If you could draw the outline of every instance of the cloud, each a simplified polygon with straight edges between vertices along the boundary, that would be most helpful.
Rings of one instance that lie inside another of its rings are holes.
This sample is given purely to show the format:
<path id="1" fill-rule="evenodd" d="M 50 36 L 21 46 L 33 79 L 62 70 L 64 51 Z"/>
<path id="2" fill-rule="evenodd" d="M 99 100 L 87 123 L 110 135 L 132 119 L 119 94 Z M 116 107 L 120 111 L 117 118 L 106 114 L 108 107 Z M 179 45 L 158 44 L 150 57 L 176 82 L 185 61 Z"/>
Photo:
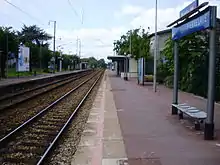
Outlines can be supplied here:
<path id="1" fill-rule="evenodd" d="M 123 15 L 135 15 L 141 13 L 144 9 L 142 7 L 138 6 L 127 5 L 123 7 L 121 13 Z"/>
<path id="2" fill-rule="evenodd" d="M 69 50 L 70 51 L 75 54 L 76 52 L 76 41 L 77 37 L 80 38 L 81 42 L 81 53 L 82 57 L 86 57 L 93 56 L 98 59 L 103 58 L 106 60 L 106 57 L 113 54 L 113 43 L 115 39 L 117 39 L 128 30 L 129 29 L 127 29 L 123 27 L 114 27 L 109 29 L 105 28 L 84 28 L 72 30 L 64 30 L 58 29 L 57 32 L 57 36 L 56 47 L 60 45 L 64 45 L 62 46 L 64 49 L 64 53 L 69 53 Z M 48 29 L 46 30 L 49 34 L 53 34 L 53 29 Z M 52 41 L 50 41 L 51 45 L 51 50 L 53 46 Z M 58 39 L 61 38 L 61 40 Z"/>
<path id="3" fill-rule="evenodd" d="M 46 4 L 41 1 L 35 1 L 37 2 L 27 4 L 29 1 L 22 0 L 18 0 L 15 2 L 11 0 L 14 3 L 29 13 L 34 17 L 38 18 L 42 18 L 43 23 L 47 25 L 49 19 L 57 20 L 58 24 L 57 31 L 57 37 L 56 46 L 64 44 L 64 53 L 69 53 L 69 51 L 76 52 L 76 40 L 77 36 L 81 39 L 82 47 L 82 57 L 86 57 L 93 56 L 97 58 L 105 58 L 109 55 L 113 55 L 113 44 L 114 40 L 119 39 L 121 35 L 126 33 L 128 29 L 141 27 L 146 28 L 150 27 L 150 32 L 154 32 L 155 18 L 155 8 L 144 8 L 144 6 L 135 6 L 129 4 L 122 6 L 121 10 L 115 12 L 113 11 L 115 18 L 119 18 L 117 21 L 118 25 L 107 28 L 85 28 L 87 27 L 72 30 L 64 29 L 68 26 L 63 26 L 60 29 L 59 25 L 64 22 L 61 18 L 64 16 L 59 14 L 58 15 L 54 14 L 51 10 L 47 12 L 48 6 L 50 6 L 56 12 L 61 14 L 61 9 L 69 7 L 67 2 L 65 3 L 58 1 L 55 4 L 53 0 L 46 1 Z M 0 0 L 0 8 L 5 17 L 1 21 L 1 25 L 12 25 L 17 29 L 22 26 L 22 22 L 29 24 L 40 24 L 14 8 L 3 1 Z M 179 11 L 189 4 L 192 1 L 188 0 L 188 1 L 173 8 L 158 8 L 158 30 L 166 29 L 166 26 L 171 22 L 179 18 Z M 209 0 L 210 4 L 220 6 L 220 0 Z M 53 35 L 53 28 L 51 25 L 50 28 L 45 30 L 50 34 Z M 43 26 L 39 26 L 42 28 L 48 28 L 48 25 Z M 67 16 L 73 14 L 70 10 Z M 103 27 L 106 27 L 105 23 L 101 22 Z M 218 16 L 220 16 L 220 9 L 218 9 Z M 54 47 L 51 40 L 51 49 Z M 201 0 L 200 4 L 206 0 Z M 21 4 L 26 4 L 25 7 Z M 40 6 L 43 4 L 44 8 Z M 59 38 L 63 38 L 60 41 Z"/>
<path id="4" fill-rule="evenodd" d="M 148 29 L 146 28 L 150 27 L 150 32 L 154 32 L 155 30 L 155 8 L 151 8 L 145 9 L 139 6 L 133 6 L 129 5 L 131 6 L 125 6 L 121 9 L 120 14 L 126 16 L 135 16 L 134 18 L 132 17 L 130 23 L 133 29 L 134 28 L 142 27 Z M 158 12 L 157 10 L 158 16 L 157 15 L 158 25 L 158 30 L 163 30 L 167 28 L 166 26 L 170 23 L 178 18 L 179 18 L 179 14 L 180 10 L 181 10 L 189 4 L 191 3 L 191 1 L 187 1 L 173 8 L 158 8 Z M 209 5 L 213 5 L 220 6 L 220 1 L 216 0 L 209 0 Z M 200 3 L 200 4 L 206 1 L 208 0 L 201 0 Z M 220 16 L 220 11 L 218 8 L 218 16 Z"/>
<path id="5" fill-rule="evenodd" d="M 120 19 L 124 17 L 125 16 L 134 16 L 140 14 L 143 10 L 144 12 L 144 8 L 140 7 L 141 6 L 126 5 L 122 7 L 120 11 L 116 11 L 114 12 L 114 16 L 116 19 Z"/>

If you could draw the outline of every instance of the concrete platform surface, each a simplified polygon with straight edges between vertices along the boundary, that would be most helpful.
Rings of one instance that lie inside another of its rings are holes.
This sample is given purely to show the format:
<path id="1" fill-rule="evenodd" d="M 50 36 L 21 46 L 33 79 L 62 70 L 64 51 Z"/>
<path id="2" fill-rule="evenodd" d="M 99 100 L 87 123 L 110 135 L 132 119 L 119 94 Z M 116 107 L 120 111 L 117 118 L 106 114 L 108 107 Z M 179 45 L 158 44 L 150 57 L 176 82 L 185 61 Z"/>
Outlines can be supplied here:
<path id="1" fill-rule="evenodd" d="M 110 82 L 108 77 L 105 78 L 107 79 L 103 79 L 96 97 L 87 122 L 86 127 L 81 138 L 77 151 L 74 156 L 72 160 L 72 165 L 119 165 L 120 162 L 127 159 L 120 127 L 117 115 L 117 111 L 114 102 L 113 98 L 113 94 L 111 90 Z"/>
<path id="2" fill-rule="evenodd" d="M 19 77 L 20 78 L 16 77 L 4 79 L 0 79 L 0 87 L 3 86 L 14 84 L 22 83 L 23 82 L 36 80 L 46 78 L 57 76 L 64 74 L 74 73 L 75 72 L 79 72 L 77 71 L 65 71 L 61 72 L 57 72 L 53 74 L 54 73 L 49 73 L 39 74 L 35 76 Z"/>
<path id="3" fill-rule="evenodd" d="M 171 116 L 172 90 L 164 87 L 160 86 L 157 93 L 154 93 L 151 85 L 139 86 L 134 79 L 129 81 L 125 81 L 119 77 L 115 77 L 111 71 L 106 72 L 107 77 L 104 78 L 97 95 L 77 151 L 72 160 L 72 165 L 160 165 L 220 165 L 220 144 L 218 140 L 210 141 L 203 141 L 203 131 L 194 131 L 192 122 L 186 122 L 185 120 L 179 121 L 177 116 Z M 180 101 L 187 101 L 191 104 L 201 106 L 205 105 L 205 100 L 186 93 L 180 92 Z M 218 116 L 219 111 L 216 115 Z M 220 115 L 218 119 L 220 120 Z"/>
<path id="4" fill-rule="evenodd" d="M 193 128 L 193 124 L 184 120 L 183 121 L 179 121 L 177 116 L 171 116 L 172 90 L 164 87 L 159 87 L 157 93 L 154 93 L 151 85 L 142 86 L 137 85 L 136 81 L 125 81 L 110 74 L 110 80 L 113 92 L 116 107 L 118 111 L 118 115 L 126 150 L 129 165 L 144 165 L 142 164 L 151 165 L 220 165 L 220 149 L 218 140 L 214 141 L 203 141 L 203 131 L 195 131 Z M 196 97 L 190 94 L 180 92 L 180 102 L 187 102 L 193 105 L 198 105 L 205 108 L 205 100 Z"/>

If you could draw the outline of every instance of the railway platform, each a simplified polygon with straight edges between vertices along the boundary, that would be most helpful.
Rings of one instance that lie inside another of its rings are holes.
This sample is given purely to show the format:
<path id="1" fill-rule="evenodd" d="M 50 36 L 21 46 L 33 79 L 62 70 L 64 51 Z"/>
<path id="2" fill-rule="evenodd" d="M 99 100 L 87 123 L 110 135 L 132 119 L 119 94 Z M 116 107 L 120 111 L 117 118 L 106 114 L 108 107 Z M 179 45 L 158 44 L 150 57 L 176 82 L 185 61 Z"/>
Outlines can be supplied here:
<path id="1" fill-rule="evenodd" d="M 58 76 L 63 74 L 67 74 L 77 72 L 79 72 L 79 70 L 75 71 L 66 71 L 54 73 L 49 73 L 39 74 L 35 76 L 19 77 L 20 78 L 16 77 L 4 79 L 1 79 L 0 82 L 0 87 L 5 86 L 16 84 L 22 83 L 25 82 L 37 80 L 46 78 Z"/>
<path id="2" fill-rule="evenodd" d="M 172 90 L 161 86 L 158 87 L 158 92 L 154 93 L 151 85 L 139 86 L 135 80 L 126 81 L 114 75 L 111 71 L 107 71 L 96 97 L 95 101 L 86 125 L 77 150 L 72 160 L 72 164 L 77 165 L 220 165 L 220 144 L 219 140 L 220 120 L 220 106 L 216 103 L 215 113 L 216 125 L 216 134 L 218 138 L 212 141 L 203 141 L 203 131 L 197 131 L 193 129 L 193 124 L 184 120 L 179 121 L 177 116 L 171 116 Z M 180 101 L 186 102 L 205 110 L 206 100 L 187 93 L 179 92 Z"/>

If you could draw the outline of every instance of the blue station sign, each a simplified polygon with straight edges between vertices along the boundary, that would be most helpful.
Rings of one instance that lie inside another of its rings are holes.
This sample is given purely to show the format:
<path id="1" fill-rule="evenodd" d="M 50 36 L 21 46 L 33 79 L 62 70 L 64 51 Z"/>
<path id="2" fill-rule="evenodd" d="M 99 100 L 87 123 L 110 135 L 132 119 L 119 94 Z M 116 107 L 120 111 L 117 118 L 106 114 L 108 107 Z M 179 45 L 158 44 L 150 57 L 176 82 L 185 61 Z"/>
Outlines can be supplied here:
<path id="1" fill-rule="evenodd" d="M 182 17 L 193 10 L 198 7 L 198 0 L 194 0 L 194 1 L 182 10 L 180 12 L 180 17 Z"/>
<path id="2" fill-rule="evenodd" d="M 188 22 L 173 28 L 172 29 L 172 39 L 175 40 L 179 39 L 185 36 L 193 33 L 199 31 L 209 28 L 211 25 L 211 17 L 210 10 L 209 10 L 200 16 Z"/>

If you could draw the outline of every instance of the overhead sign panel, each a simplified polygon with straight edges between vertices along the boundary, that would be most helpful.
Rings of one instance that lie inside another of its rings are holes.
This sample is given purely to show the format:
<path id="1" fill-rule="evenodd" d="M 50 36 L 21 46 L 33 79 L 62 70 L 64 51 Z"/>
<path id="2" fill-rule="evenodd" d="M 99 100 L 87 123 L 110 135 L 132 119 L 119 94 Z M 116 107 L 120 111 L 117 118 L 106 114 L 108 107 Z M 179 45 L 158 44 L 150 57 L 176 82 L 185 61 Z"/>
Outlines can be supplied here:
<path id="1" fill-rule="evenodd" d="M 180 17 L 182 17 L 187 14 L 193 10 L 198 7 L 198 0 L 196 0 L 194 1 L 182 10 L 180 12 Z"/>
<path id="2" fill-rule="evenodd" d="M 175 40 L 179 39 L 183 37 L 192 33 L 206 29 L 210 27 L 211 23 L 211 19 L 210 16 L 211 18 L 210 10 L 209 10 L 200 16 L 192 20 L 177 27 L 172 28 L 172 39 Z"/>

